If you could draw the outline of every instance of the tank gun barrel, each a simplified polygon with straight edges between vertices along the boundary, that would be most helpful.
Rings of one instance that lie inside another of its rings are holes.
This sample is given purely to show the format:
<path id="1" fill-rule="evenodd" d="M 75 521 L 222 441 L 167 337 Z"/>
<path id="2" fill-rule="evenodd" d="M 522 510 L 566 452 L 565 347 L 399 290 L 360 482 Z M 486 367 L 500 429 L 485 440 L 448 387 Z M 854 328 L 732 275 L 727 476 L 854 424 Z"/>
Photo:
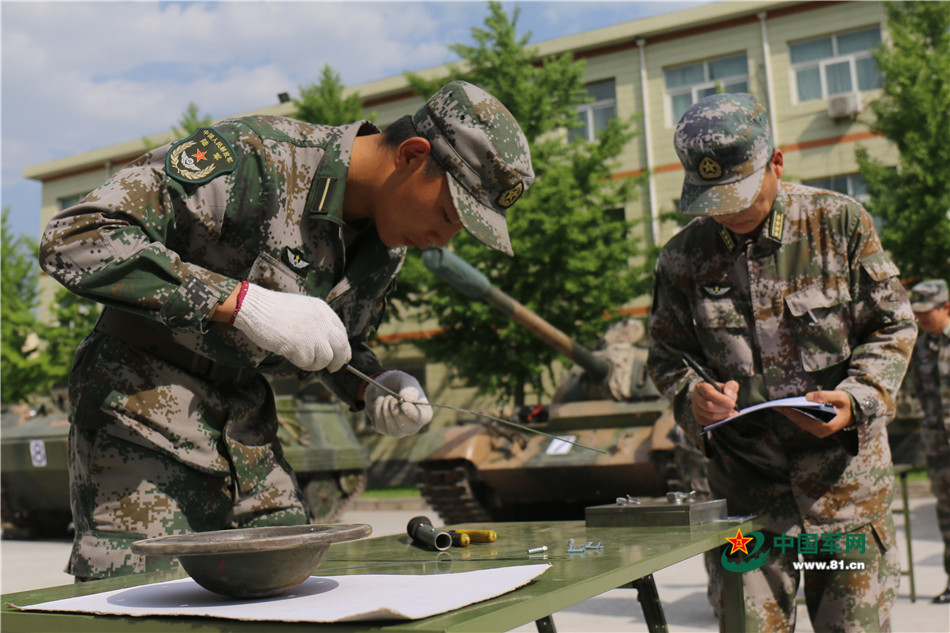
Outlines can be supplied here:
<path id="1" fill-rule="evenodd" d="M 516 300 L 491 284 L 487 277 L 455 254 L 443 248 L 430 248 L 423 251 L 422 259 L 425 266 L 437 276 L 457 289 L 469 298 L 484 301 L 507 316 L 584 369 L 592 379 L 598 382 L 605 380 L 610 372 L 610 365 L 608 361 L 592 354 L 590 350 L 572 340 L 567 335 Z"/>

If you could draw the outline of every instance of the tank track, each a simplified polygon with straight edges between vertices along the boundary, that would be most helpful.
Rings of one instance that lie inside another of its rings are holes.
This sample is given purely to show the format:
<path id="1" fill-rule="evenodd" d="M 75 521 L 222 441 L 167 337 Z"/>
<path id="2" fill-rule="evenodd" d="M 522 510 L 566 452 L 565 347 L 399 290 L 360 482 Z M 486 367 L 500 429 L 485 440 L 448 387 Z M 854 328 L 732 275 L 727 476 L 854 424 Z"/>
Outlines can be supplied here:
<path id="1" fill-rule="evenodd" d="M 426 502 L 435 510 L 446 524 L 492 521 L 491 515 L 474 493 L 470 478 L 470 469 L 465 462 L 458 462 L 454 466 L 432 467 L 423 466 L 420 473 L 420 480 L 417 486 Z"/>

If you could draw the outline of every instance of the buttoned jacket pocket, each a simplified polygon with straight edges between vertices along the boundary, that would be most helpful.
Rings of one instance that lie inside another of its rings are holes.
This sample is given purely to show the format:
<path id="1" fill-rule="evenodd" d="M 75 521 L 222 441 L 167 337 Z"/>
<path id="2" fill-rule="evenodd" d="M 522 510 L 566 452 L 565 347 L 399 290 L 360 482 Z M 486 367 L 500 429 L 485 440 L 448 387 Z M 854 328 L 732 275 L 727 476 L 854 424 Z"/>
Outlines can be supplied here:
<path id="1" fill-rule="evenodd" d="M 730 299 L 702 299 L 694 305 L 694 324 L 697 336 L 702 346 L 705 356 L 714 362 L 719 373 L 733 378 L 754 376 L 754 356 L 752 348 L 752 338 L 749 324 L 739 307 Z"/>
<path id="2" fill-rule="evenodd" d="M 846 284 L 842 281 L 830 284 L 814 284 L 785 296 L 785 303 L 796 324 L 796 342 L 804 370 L 808 372 L 820 371 L 848 360 L 851 356 L 849 337 L 851 329 L 851 318 L 850 309 L 851 297 Z"/>
<path id="3" fill-rule="evenodd" d="M 251 282 L 270 290 L 309 295 L 309 290 L 303 280 L 280 261 L 266 253 L 260 253 L 254 263 L 246 279 Z"/>

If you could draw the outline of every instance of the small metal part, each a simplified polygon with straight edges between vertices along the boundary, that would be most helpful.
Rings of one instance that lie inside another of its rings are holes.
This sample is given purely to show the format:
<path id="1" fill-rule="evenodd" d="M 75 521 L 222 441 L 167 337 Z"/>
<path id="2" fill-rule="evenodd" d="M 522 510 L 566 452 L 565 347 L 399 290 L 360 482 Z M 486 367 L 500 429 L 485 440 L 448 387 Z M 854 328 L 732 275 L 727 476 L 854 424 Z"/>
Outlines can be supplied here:
<path id="1" fill-rule="evenodd" d="M 682 504 L 692 502 L 696 496 L 696 491 L 691 491 L 690 493 L 686 493 L 678 491 L 667 492 L 667 502 L 671 504 Z"/>
<path id="2" fill-rule="evenodd" d="M 616 504 L 620 506 L 635 505 L 641 504 L 641 499 L 632 496 L 628 494 L 624 497 L 616 497 Z"/>
<path id="3" fill-rule="evenodd" d="M 440 551 L 447 550 L 452 544 L 452 537 L 447 532 L 434 528 L 430 520 L 424 516 L 417 516 L 410 520 L 407 526 L 407 533 L 414 542 L 427 546 L 432 549 Z"/>
<path id="4" fill-rule="evenodd" d="M 539 546 L 541 547 L 537 547 L 526 550 L 528 554 L 536 554 L 548 551 L 548 547 L 546 546 Z"/>
<path id="5" fill-rule="evenodd" d="M 586 545 L 581 545 L 576 548 L 574 544 L 576 539 L 570 537 L 568 544 L 568 553 L 583 553 L 586 549 Z"/>

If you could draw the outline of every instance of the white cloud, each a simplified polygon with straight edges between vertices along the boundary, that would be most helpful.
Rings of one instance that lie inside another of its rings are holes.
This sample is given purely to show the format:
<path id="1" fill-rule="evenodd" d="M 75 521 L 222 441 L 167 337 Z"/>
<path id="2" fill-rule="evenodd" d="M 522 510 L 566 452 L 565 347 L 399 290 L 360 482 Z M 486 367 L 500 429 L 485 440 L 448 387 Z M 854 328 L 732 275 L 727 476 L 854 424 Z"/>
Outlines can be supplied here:
<path id="1" fill-rule="evenodd" d="M 219 118 L 276 104 L 279 91 L 298 96 L 300 86 L 317 81 L 324 64 L 329 64 L 349 86 L 400 74 L 405 70 L 420 70 L 456 59 L 447 44 L 471 41 L 471 27 L 481 27 L 488 12 L 486 2 L 151 2 L 0 2 L 2 17 L 2 157 L 3 204 L 29 208 L 38 223 L 39 186 L 21 179 L 24 167 L 165 131 L 175 124 L 190 101 L 196 102 L 201 112 Z M 641 11 L 662 12 L 655 3 L 607 2 L 520 2 L 519 34 L 532 30 L 534 42 L 638 17 Z"/>

